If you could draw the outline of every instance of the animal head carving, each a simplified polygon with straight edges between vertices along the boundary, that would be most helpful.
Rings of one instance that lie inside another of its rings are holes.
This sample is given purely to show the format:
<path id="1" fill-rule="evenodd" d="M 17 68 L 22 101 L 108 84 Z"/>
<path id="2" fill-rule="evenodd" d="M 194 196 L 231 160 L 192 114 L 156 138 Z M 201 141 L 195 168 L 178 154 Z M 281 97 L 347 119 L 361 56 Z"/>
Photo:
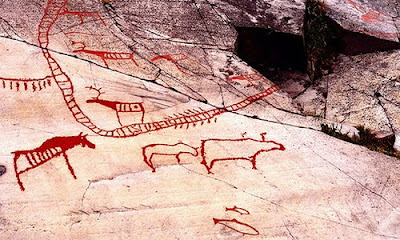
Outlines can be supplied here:
<path id="1" fill-rule="evenodd" d="M 85 48 L 86 47 L 84 42 L 80 42 L 72 41 L 72 44 L 73 46 L 79 44 L 80 46 L 74 50 L 72 51 L 74 52 L 78 52 L 84 50 Z"/>
<path id="2" fill-rule="evenodd" d="M 96 91 L 97 92 L 97 96 L 92 98 L 91 100 L 87 100 L 87 103 L 93 102 L 93 100 L 98 100 L 99 97 L 101 97 L 99 96 L 105 92 L 101 92 L 101 88 L 96 88 L 92 86 L 88 86 L 90 87 L 86 87 L 87 89 Z"/>
<path id="3" fill-rule="evenodd" d="M 93 149 L 95 148 L 95 144 L 94 144 L 87 139 L 87 136 L 89 135 L 85 134 L 87 135 L 83 135 L 82 131 L 78 136 L 80 141 L 81 146 L 84 147 L 88 146 L 88 147 Z"/>

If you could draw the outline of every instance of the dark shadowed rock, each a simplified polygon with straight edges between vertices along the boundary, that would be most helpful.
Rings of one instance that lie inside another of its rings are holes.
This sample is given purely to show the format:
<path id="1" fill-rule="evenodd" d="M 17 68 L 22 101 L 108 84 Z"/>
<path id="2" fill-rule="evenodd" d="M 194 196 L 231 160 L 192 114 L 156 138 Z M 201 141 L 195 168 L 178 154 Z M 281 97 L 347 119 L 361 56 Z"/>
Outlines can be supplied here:
<path id="1" fill-rule="evenodd" d="M 6 167 L 2 165 L 0 165 L 0 176 L 4 175 L 6 172 Z"/>

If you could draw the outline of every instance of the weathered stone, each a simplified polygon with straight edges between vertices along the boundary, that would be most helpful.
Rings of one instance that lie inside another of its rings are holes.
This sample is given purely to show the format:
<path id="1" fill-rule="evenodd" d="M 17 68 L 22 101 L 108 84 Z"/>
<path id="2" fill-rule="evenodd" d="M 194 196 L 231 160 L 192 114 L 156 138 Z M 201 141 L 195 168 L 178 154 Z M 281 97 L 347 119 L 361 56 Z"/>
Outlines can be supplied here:
<path id="1" fill-rule="evenodd" d="M 389 134 L 396 134 L 397 138 L 399 137 L 400 121 L 399 123 L 400 116 L 398 115 L 400 99 L 398 98 L 400 71 L 400 51 L 393 51 L 390 53 L 374 53 L 350 57 L 342 56 L 338 59 L 339 65 L 337 65 L 334 73 L 324 77 L 329 86 L 327 102 L 327 118 L 334 121 L 350 123 L 354 125 L 362 125 L 375 131 L 382 136 Z"/>
<path id="2" fill-rule="evenodd" d="M 324 3 L 326 5 L 328 14 L 331 18 L 337 22 L 344 28 L 351 31 L 358 32 L 373 36 L 379 38 L 399 42 L 400 36 L 400 31 L 398 27 L 400 23 L 400 17 L 397 0 L 372 1 L 352 0 L 325 0 Z"/>
<path id="3" fill-rule="evenodd" d="M 305 7 L 305 0 L 296 0 L 292 1 L 284 0 L 252 0 L 246 1 L 224 0 L 214 0 L 208 1 L 214 5 L 226 15 L 234 26 L 239 27 L 254 27 L 267 28 L 276 31 L 289 33 L 297 35 L 302 35 Z"/>

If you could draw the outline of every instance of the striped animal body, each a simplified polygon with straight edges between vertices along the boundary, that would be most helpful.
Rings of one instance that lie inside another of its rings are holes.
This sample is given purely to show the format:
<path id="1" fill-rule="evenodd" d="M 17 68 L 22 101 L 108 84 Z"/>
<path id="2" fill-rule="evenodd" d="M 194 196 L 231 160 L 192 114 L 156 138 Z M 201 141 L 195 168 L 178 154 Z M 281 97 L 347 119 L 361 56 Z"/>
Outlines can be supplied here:
<path id="1" fill-rule="evenodd" d="M 101 58 L 106 66 L 106 67 L 110 67 L 109 66 L 106 60 L 130 60 L 137 66 L 139 66 L 135 59 L 134 60 L 134 55 L 131 53 L 115 52 L 101 51 L 93 50 L 89 50 L 85 49 L 86 45 L 82 42 L 72 42 L 73 45 L 77 44 L 81 44 L 83 46 L 79 49 L 77 49 L 72 52 L 76 53 L 80 52 L 97 56 Z"/>
<path id="2" fill-rule="evenodd" d="M 143 104 L 139 102 L 130 103 L 126 103 L 113 101 L 101 100 L 102 99 L 94 98 L 96 99 L 92 99 L 85 101 L 88 103 L 97 103 L 104 106 L 112 109 L 115 110 L 119 124 L 122 126 L 124 125 L 122 125 L 119 113 L 137 113 L 141 114 L 141 123 L 144 123 L 143 122 L 145 111 Z"/>
<path id="3" fill-rule="evenodd" d="M 26 190 L 25 189 L 20 179 L 20 174 L 24 173 L 41 165 L 59 156 L 63 156 L 65 158 L 68 168 L 75 179 L 76 177 L 73 169 L 69 162 L 68 155 L 67 157 L 66 151 L 79 145 L 83 147 L 89 146 L 87 147 L 94 149 L 95 145 L 87 140 L 86 136 L 81 133 L 77 136 L 59 137 L 55 137 L 50 139 L 46 141 L 39 147 L 32 150 L 28 150 L 18 151 L 13 152 L 14 156 L 14 167 L 18 183 L 22 191 Z"/>

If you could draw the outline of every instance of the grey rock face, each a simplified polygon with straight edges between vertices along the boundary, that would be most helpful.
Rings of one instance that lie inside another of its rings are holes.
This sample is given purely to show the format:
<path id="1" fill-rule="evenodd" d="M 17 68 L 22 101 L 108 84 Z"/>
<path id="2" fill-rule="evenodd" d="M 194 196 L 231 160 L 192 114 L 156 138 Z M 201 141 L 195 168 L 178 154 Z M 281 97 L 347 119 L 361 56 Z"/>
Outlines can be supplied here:
<path id="1" fill-rule="evenodd" d="M 276 31 L 290 33 L 298 35 L 301 35 L 304 21 L 305 4 L 305 0 L 250 0 L 246 1 L 226 0 L 217 0 L 212 2 L 219 9 L 229 18 L 233 25 L 240 27 L 255 27 L 270 28 Z"/>
<path id="2" fill-rule="evenodd" d="M 345 29 L 370 35 L 379 38 L 399 42 L 399 30 L 400 20 L 399 5 L 397 0 L 372 1 L 352 0 L 326 0 L 325 2 L 327 9 L 328 15 Z"/>

